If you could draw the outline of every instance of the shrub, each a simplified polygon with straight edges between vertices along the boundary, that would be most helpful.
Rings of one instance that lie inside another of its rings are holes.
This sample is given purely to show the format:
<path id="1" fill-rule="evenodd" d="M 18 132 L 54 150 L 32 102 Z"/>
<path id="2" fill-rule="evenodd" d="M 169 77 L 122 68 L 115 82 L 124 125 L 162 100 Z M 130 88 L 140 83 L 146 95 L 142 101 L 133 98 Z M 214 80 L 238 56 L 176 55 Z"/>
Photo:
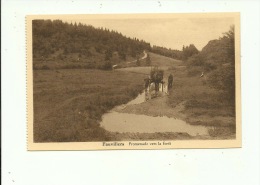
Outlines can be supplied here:
<path id="1" fill-rule="evenodd" d="M 194 67 L 189 67 L 188 70 L 188 76 L 195 76 L 199 77 L 203 71 L 203 68 L 201 67 L 196 67 L 198 66 Z"/>
<path id="2" fill-rule="evenodd" d="M 101 64 L 97 66 L 98 69 L 105 70 L 112 70 L 112 65 L 110 61 L 107 61 L 103 64 Z"/>
<path id="3" fill-rule="evenodd" d="M 220 67 L 209 75 L 209 85 L 214 88 L 222 91 L 222 98 L 233 105 L 235 104 L 235 67 L 233 66 L 222 66 Z"/>

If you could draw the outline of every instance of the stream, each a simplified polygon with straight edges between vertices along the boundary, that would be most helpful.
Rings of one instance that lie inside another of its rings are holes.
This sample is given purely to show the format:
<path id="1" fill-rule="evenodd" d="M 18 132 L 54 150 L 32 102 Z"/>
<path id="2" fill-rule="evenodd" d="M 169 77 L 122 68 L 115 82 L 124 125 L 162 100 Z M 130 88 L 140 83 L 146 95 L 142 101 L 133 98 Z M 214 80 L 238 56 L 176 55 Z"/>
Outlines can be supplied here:
<path id="1" fill-rule="evenodd" d="M 102 116 L 102 122 L 100 123 L 101 127 L 102 127 L 108 131 L 115 132 L 123 133 L 127 132 L 134 133 L 145 133 L 168 132 L 185 132 L 192 136 L 203 135 L 208 135 L 208 131 L 207 127 L 198 125 L 191 125 L 182 120 L 174 118 L 170 118 L 165 116 L 159 117 L 161 116 L 155 117 L 151 116 L 134 114 L 124 113 L 117 112 L 116 110 L 123 109 L 128 105 L 140 104 L 145 102 L 145 94 L 144 92 L 140 94 L 133 100 L 124 105 L 117 106 L 109 112 Z"/>

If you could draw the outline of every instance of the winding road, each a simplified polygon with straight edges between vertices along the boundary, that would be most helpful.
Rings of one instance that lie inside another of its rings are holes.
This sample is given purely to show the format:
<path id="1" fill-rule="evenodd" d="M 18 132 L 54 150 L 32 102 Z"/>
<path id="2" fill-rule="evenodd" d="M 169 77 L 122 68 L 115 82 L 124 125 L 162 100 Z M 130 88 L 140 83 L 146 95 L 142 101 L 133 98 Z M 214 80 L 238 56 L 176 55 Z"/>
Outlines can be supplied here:
<path id="1" fill-rule="evenodd" d="M 144 56 L 140 59 L 142 60 L 143 59 L 145 59 L 147 58 L 147 54 L 146 51 L 143 51 Z M 137 62 L 137 60 L 135 60 L 131 62 L 127 62 L 128 64 L 131 63 Z"/>
<path id="2" fill-rule="evenodd" d="M 147 58 L 147 54 L 144 50 L 143 52 L 144 56 L 140 59 L 142 60 Z M 127 62 L 127 64 L 136 63 L 137 61 L 137 59 L 131 62 Z M 111 67 L 114 69 L 119 65 L 117 64 L 116 64 Z"/>

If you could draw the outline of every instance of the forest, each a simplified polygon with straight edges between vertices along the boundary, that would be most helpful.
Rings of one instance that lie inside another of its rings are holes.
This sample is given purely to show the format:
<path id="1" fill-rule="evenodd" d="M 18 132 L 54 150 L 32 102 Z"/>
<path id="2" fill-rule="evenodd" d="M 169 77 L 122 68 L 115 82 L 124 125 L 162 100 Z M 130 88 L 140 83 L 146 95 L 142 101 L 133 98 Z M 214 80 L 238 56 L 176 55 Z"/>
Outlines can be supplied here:
<path id="1" fill-rule="evenodd" d="M 138 58 L 142 53 L 145 50 L 149 51 L 151 49 L 150 44 L 142 40 L 135 38 L 131 38 L 124 36 L 116 31 L 103 28 L 94 28 L 93 26 L 80 23 L 70 23 L 59 20 L 33 20 L 32 24 L 33 32 L 33 53 L 34 69 L 45 69 L 54 68 L 58 69 L 63 68 L 91 68 L 110 69 L 113 64 L 123 62 L 128 59 L 130 60 Z"/>

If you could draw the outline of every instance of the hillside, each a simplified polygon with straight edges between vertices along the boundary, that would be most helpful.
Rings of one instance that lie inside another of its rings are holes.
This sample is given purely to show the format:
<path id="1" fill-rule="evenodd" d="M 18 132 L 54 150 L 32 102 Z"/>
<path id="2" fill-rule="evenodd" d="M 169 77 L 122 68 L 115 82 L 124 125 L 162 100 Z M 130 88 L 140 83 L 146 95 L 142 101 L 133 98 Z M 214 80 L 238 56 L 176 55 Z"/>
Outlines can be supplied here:
<path id="1" fill-rule="evenodd" d="M 33 25 L 33 55 L 34 69 L 46 69 L 53 68 L 57 69 L 64 68 L 91 68 L 110 69 L 112 64 L 134 60 L 141 55 L 144 50 L 150 50 L 150 44 L 141 40 L 124 36 L 120 33 L 103 28 L 94 28 L 93 26 L 74 23 L 74 24 L 61 21 L 62 20 L 33 20 L 32 27 Z"/>
<path id="2" fill-rule="evenodd" d="M 231 27 L 229 31 L 225 33 L 224 34 L 223 36 L 218 39 L 213 40 L 209 41 L 207 45 L 206 46 L 202 48 L 201 52 L 197 53 L 199 54 L 189 58 L 189 64 L 195 66 L 201 66 L 206 67 L 206 70 L 208 70 L 207 65 L 214 65 L 214 69 L 223 64 L 234 64 L 235 60 L 235 55 L 234 44 L 235 46 L 234 39 L 234 27 Z"/>
<path id="3" fill-rule="evenodd" d="M 223 36 L 216 40 L 209 41 L 207 45 L 203 48 L 201 52 L 189 58 L 186 63 L 188 67 L 188 72 L 190 76 L 196 75 L 204 72 L 205 76 L 207 79 L 207 85 L 213 88 L 218 90 L 220 93 L 221 100 L 234 106 L 235 102 L 235 52 L 234 31 L 234 27 L 231 26 L 229 31 L 225 32 Z"/>
<path id="4" fill-rule="evenodd" d="M 213 40 L 209 41 L 207 45 L 203 48 L 200 54 L 203 59 L 205 62 L 218 65 L 219 64 L 223 64 L 233 62 L 232 60 L 232 56 L 230 56 L 229 49 L 229 41 L 227 38 L 223 38 L 218 40 Z"/>

